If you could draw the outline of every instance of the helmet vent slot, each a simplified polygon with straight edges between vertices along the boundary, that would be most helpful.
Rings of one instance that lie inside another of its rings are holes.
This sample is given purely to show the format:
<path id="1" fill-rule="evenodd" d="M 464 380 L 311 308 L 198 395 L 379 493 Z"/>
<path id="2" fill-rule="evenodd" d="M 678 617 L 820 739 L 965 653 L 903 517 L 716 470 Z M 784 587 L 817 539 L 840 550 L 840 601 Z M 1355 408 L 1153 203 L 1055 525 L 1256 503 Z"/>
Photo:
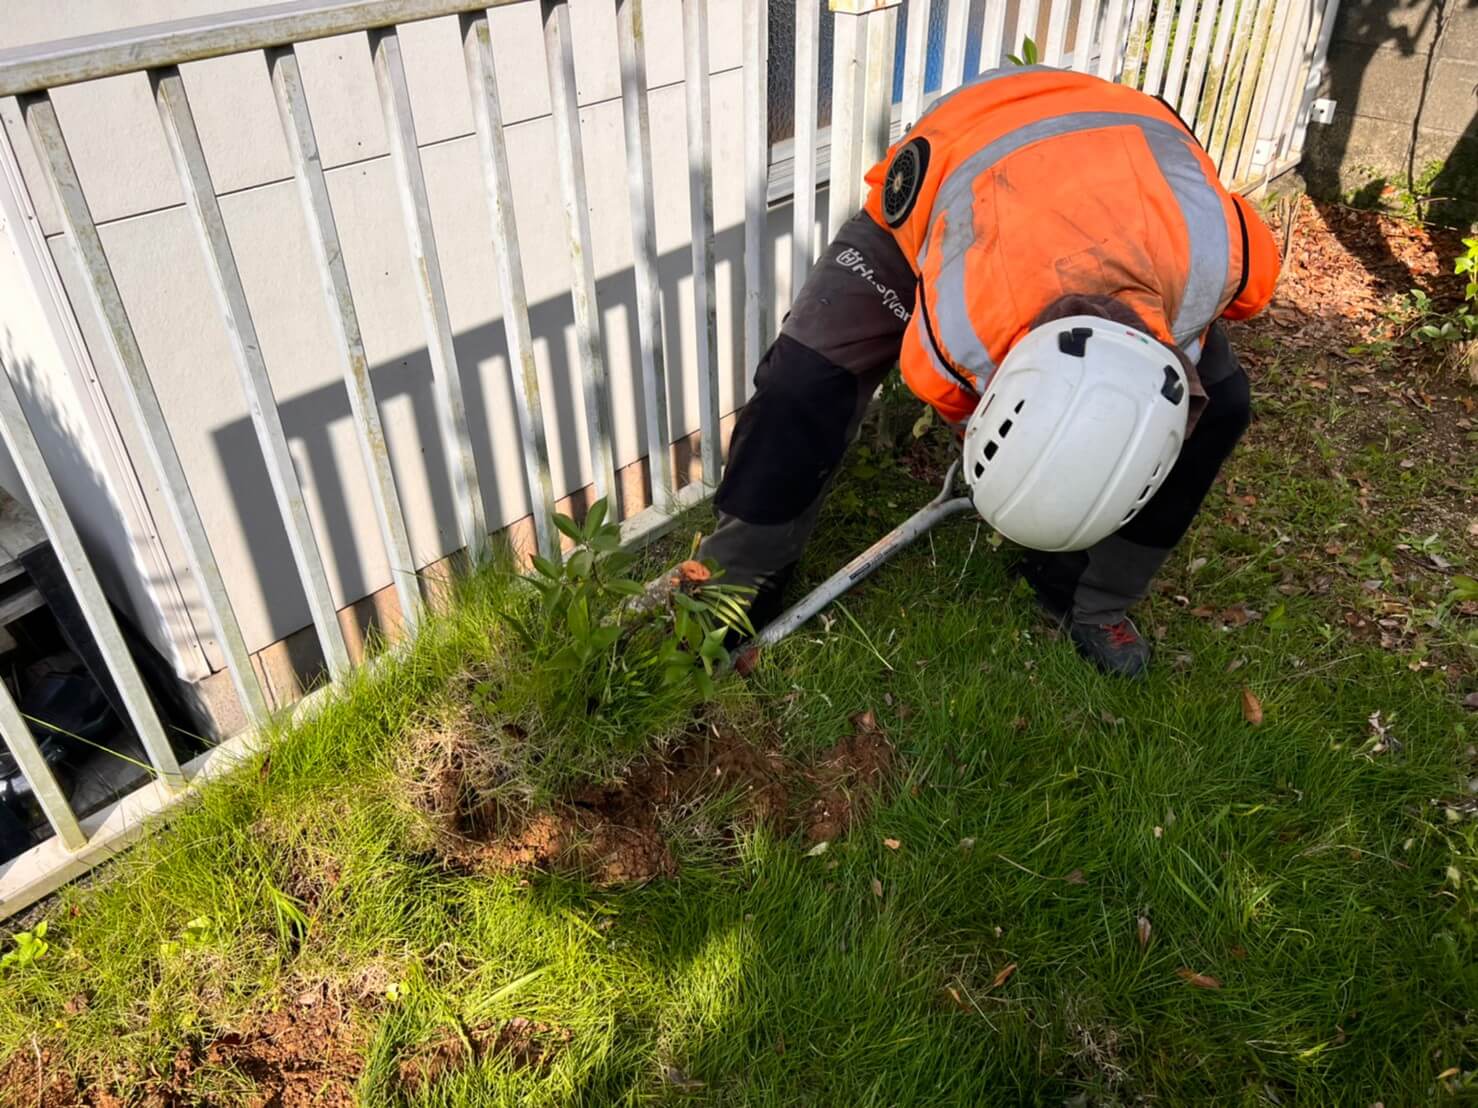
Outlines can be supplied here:
<path id="1" fill-rule="evenodd" d="M 985 445 L 983 453 L 986 461 L 992 460 L 999 449 L 999 445 L 996 441 L 992 440 Z"/>
<path id="2" fill-rule="evenodd" d="M 984 472 L 985 467 L 981 462 L 977 461 L 974 467 L 974 475 L 977 479 L 981 477 Z"/>
<path id="3" fill-rule="evenodd" d="M 999 432 L 1001 438 L 1005 438 L 1013 426 L 1013 422 L 1011 419 L 1007 419 L 1000 425 Z"/>
<path id="4" fill-rule="evenodd" d="M 1148 498 L 1152 490 L 1152 486 L 1147 485 L 1142 491 L 1138 499 L 1137 504 L 1143 504 Z"/>
<path id="5" fill-rule="evenodd" d="M 1152 481 L 1160 476 L 1162 468 L 1162 464 L 1157 464 L 1151 475 L 1151 479 Z"/>
<path id="6" fill-rule="evenodd" d="M 1014 413 L 1020 413 L 1024 406 L 1025 402 L 1024 398 L 1017 402 L 1013 409 Z"/>
<path id="7" fill-rule="evenodd" d="M 1137 506 L 1128 511 L 1121 522 L 1121 526 L 1128 523 L 1136 514 L 1138 510 Z"/>

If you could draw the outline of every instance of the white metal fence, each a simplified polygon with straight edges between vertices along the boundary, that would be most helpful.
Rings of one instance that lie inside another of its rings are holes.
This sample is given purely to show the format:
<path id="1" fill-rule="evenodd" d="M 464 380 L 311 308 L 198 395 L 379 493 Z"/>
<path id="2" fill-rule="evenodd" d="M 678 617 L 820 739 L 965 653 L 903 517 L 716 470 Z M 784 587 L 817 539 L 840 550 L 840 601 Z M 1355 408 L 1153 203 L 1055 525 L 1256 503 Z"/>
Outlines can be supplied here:
<path id="1" fill-rule="evenodd" d="M 179 66 L 196 60 L 257 50 L 268 66 L 381 535 L 404 620 L 412 628 L 424 607 L 295 47 L 304 41 L 353 32 L 368 36 L 433 375 L 436 419 L 461 541 L 474 556 L 485 547 L 487 532 L 450 318 L 396 26 L 441 16 L 458 19 L 480 153 L 537 545 L 554 554 L 549 449 L 534 355 L 487 8 L 520 2 L 540 5 L 570 265 L 570 290 L 595 494 L 607 496 L 617 483 L 577 101 L 570 11 L 565 0 L 297 0 L 285 4 L 0 52 L 0 96 L 15 96 L 86 288 L 87 305 L 126 382 L 128 406 L 197 579 L 239 698 L 254 727 L 199 758 L 180 765 L 46 465 L 8 372 L 0 375 L 0 429 L 97 640 L 158 779 L 110 808 L 79 821 L 1 682 L 0 730 L 56 835 L 0 871 L 0 917 L 14 912 L 121 847 L 153 816 L 250 751 L 269 709 L 50 96 L 54 87 L 125 73 L 145 71 L 230 343 L 231 356 L 328 669 L 339 678 L 351 664 L 209 168 Z M 1127 82 L 1161 96 L 1188 120 L 1232 187 L 1251 188 L 1296 163 L 1338 0 L 1049 0 L 984 0 L 830 0 L 830 11 L 803 0 L 796 6 L 790 288 L 799 288 L 819 246 L 815 223 L 819 142 L 828 138 L 829 227 L 832 232 L 862 203 L 863 173 L 934 97 L 1023 49 L 1023 39 L 1039 40 L 1040 60 Z M 682 0 L 702 480 L 678 487 L 668 449 L 648 449 L 649 507 L 623 521 L 623 537 L 636 543 L 711 490 L 721 473 L 718 395 L 708 5 L 744 4 L 744 359 L 752 367 L 771 338 L 774 277 L 764 232 L 773 181 L 767 123 L 769 14 L 764 0 Z M 615 5 L 647 444 L 667 446 L 667 389 L 658 279 L 643 0 L 611 0 Z M 817 133 L 821 19 L 833 21 L 830 136 Z M 943 4 L 943 42 L 930 49 L 931 13 Z"/>

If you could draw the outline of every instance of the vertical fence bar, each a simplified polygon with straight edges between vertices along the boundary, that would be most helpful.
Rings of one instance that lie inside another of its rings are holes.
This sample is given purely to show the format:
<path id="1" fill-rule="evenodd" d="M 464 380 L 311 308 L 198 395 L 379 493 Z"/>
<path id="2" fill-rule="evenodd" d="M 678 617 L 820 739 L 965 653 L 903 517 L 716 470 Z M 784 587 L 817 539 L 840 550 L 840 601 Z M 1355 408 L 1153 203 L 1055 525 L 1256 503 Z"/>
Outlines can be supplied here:
<path id="1" fill-rule="evenodd" d="M 325 570 L 268 375 L 255 327 L 178 67 L 169 66 L 148 72 L 165 133 L 207 267 L 266 466 L 321 647 L 331 675 L 336 679 L 349 671 L 350 660 Z"/>
<path id="2" fill-rule="evenodd" d="M 1093 40 L 1100 8 L 1099 0 L 1080 0 L 1079 14 L 1074 33 L 1073 56 L 1073 69 L 1078 72 L 1086 73 L 1090 71 Z M 1111 40 L 1106 39 L 1102 47 L 1108 50 L 1111 46 Z"/>
<path id="3" fill-rule="evenodd" d="M 873 8 L 861 17 L 866 36 L 866 63 L 864 76 L 863 112 L 861 160 L 858 169 L 859 208 L 862 201 L 863 176 L 867 169 L 882 159 L 890 143 L 898 13 L 902 0 L 887 0 L 886 6 Z"/>
<path id="4" fill-rule="evenodd" d="M 68 802 L 63 790 L 47 764 L 8 688 L 0 681 L 0 735 L 52 829 L 69 850 L 77 850 L 86 844 L 87 838 Z M 14 396 L 7 379 L 5 387 Z"/>
<path id="5" fill-rule="evenodd" d="M 1156 16 L 1153 35 L 1141 90 L 1151 95 L 1158 95 L 1160 91 L 1176 7 L 1175 0 L 1158 0 Z"/>
<path id="6" fill-rule="evenodd" d="M 421 599 L 416 567 L 386 442 L 320 155 L 295 52 L 291 46 L 266 52 L 270 75 L 331 324 L 344 370 L 344 378 L 362 461 L 371 480 L 374 507 L 405 625 L 412 630 L 420 618 Z"/>
<path id="7" fill-rule="evenodd" d="M 1048 27 L 1044 49 L 1040 53 L 1042 60 L 1049 66 L 1060 67 L 1065 50 L 1066 38 L 1071 0 L 1051 0 Z"/>
<path id="8" fill-rule="evenodd" d="M 26 125 L 65 231 L 65 238 L 83 275 L 88 299 L 113 359 L 121 371 L 128 406 L 162 486 L 171 519 L 183 540 L 189 565 L 196 578 L 215 633 L 245 713 L 254 724 L 268 719 L 268 705 L 175 447 L 49 96 L 40 93 L 21 98 Z"/>
<path id="9" fill-rule="evenodd" d="M 1299 101 L 1293 127 L 1289 135 L 1287 153 L 1290 157 L 1302 154 L 1313 101 L 1322 81 L 1340 0 L 1324 0 L 1322 11 L 1322 20 Z"/>
<path id="10" fill-rule="evenodd" d="M 1037 40 L 1039 17 L 1039 0 L 1020 0 L 1012 48 L 1012 52 L 1024 59 L 1024 44 L 1026 39 L 1031 38 L 1035 44 Z"/>
<path id="11" fill-rule="evenodd" d="M 827 240 L 831 241 L 860 205 L 861 152 L 864 122 L 862 106 L 866 45 L 861 16 L 839 9 L 833 0 L 830 5 L 834 29 Z"/>
<path id="12" fill-rule="evenodd" d="M 608 379 L 603 354 L 593 256 L 593 244 L 577 96 L 570 14 L 567 0 L 541 0 L 546 61 L 571 267 L 571 299 L 582 381 L 594 485 L 597 497 L 608 499 L 612 518 L 620 517 L 612 438 Z"/>
<path id="13" fill-rule="evenodd" d="M 22 409 L 7 367 L 0 363 L 0 433 L 85 618 L 137 734 L 154 768 L 169 786 L 177 789 L 186 783 L 139 670 L 132 657 L 116 619 Z"/>
<path id="14" fill-rule="evenodd" d="M 1105 16 L 1098 60 L 1095 72 L 1102 79 L 1115 81 L 1127 44 L 1127 39 L 1132 30 L 1125 25 L 1126 0 L 1109 0 Z"/>
<path id="15" fill-rule="evenodd" d="M 1150 37 L 1150 26 L 1151 0 L 1132 0 L 1127 27 L 1122 35 L 1124 46 L 1122 57 L 1122 68 L 1115 73 L 1113 79 L 1132 87 L 1139 87 L 1143 64 Z"/>
<path id="16" fill-rule="evenodd" d="M 700 454 L 704 484 L 717 487 L 721 466 L 718 395 L 715 242 L 713 195 L 710 81 L 707 0 L 683 0 L 684 82 L 687 130 L 692 267 L 700 418 Z"/>
<path id="17" fill-rule="evenodd" d="M 1208 138 L 1203 140 L 1209 154 L 1220 170 L 1230 128 L 1230 122 L 1249 54 L 1254 27 L 1263 16 L 1267 0 L 1239 0 L 1236 25 L 1230 48 L 1230 57 L 1223 71 L 1221 85 L 1217 102 L 1207 121 Z"/>
<path id="18" fill-rule="evenodd" d="M 1192 43 L 1195 21 L 1197 0 L 1181 0 L 1174 40 L 1164 84 L 1161 93 L 1164 100 L 1173 105 L 1178 104 L 1185 76 L 1186 65 Z M 1205 0 L 1205 7 L 1214 6 L 1215 0 Z"/>
<path id="19" fill-rule="evenodd" d="M 466 69 L 492 225 L 492 244 L 499 277 L 503 321 L 537 543 L 545 557 L 557 559 L 560 545 L 552 522 L 555 507 L 545 423 L 533 345 L 509 165 L 488 22 L 485 10 L 460 15 Z"/>
<path id="20" fill-rule="evenodd" d="M 961 84 L 965 77 L 965 63 L 966 59 L 970 0 L 942 0 L 946 5 L 946 13 L 940 95 L 946 94 Z"/>
<path id="21" fill-rule="evenodd" d="M 1269 0 L 1272 7 L 1262 35 L 1255 35 L 1242 90 L 1252 90 L 1243 112 L 1244 99 L 1240 94 L 1232 123 L 1233 128 L 1227 153 L 1228 162 L 1222 166 L 1222 172 L 1230 187 L 1240 187 L 1245 180 L 1256 145 L 1258 129 L 1272 74 L 1271 57 L 1274 53 L 1293 0 Z"/>
<path id="22" fill-rule="evenodd" d="M 1213 47 L 1217 19 L 1220 13 L 1224 22 L 1230 23 L 1232 0 L 1204 0 L 1196 32 L 1196 39 L 1192 53 L 1189 71 L 1179 99 L 1176 103 L 1177 110 L 1185 122 L 1193 127 L 1203 92 L 1203 88 Z"/>
<path id="23" fill-rule="evenodd" d="M 1184 117 L 1193 127 L 1199 141 L 1209 148 L 1211 123 L 1227 77 L 1227 60 L 1233 29 L 1241 20 L 1252 0 L 1223 0 L 1221 12 L 1200 97 L 1190 117 Z"/>
<path id="24" fill-rule="evenodd" d="M 434 382 L 433 395 L 460 537 L 474 565 L 485 557 L 488 546 L 488 528 L 465 409 L 462 374 L 457 359 L 444 286 L 398 36 L 394 26 L 370 30 L 368 39 L 409 248 L 416 275 L 416 284 Z"/>
<path id="25" fill-rule="evenodd" d="M 744 0 L 744 29 L 745 207 L 745 289 L 744 372 L 757 365 L 768 342 L 769 265 L 766 254 L 769 157 L 768 108 L 768 0 Z M 735 397 L 736 406 L 743 398 L 742 392 Z"/>
<path id="26" fill-rule="evenodd" d="M 653 505 L 664 512 L 672 506 L 675 493 L 672 477 L 668 401 L 657 260 L 650 129 L 645 54 L 644 0 L 616 0 L 628 180 L 634 252 L 640 356 L 646 398 L 646 424 Z"/>
<path id="27" fill-rule="evenodd" d="M 1284 39 L 1287 48 L 1279 51 L 1277 95 L 1264 116 L 1262 135 L 1267 145 L 1265 160 L 1254 167 L 1257 173 L 1263 174 L 1271 170 L 1287 146 L 1294 128 L 1298 102 L 1298 93 L 1303 87 L 1306 72 L 1311 64 L 1318 33 L 1319 10 L 1313 0 L 1300 0 L 1285 30 Z"/>
<path id="28" fill-rule="evenodd" d="M 905 30 L 903 92 L 901 108 L 903 126 L 905 131 L 918 121 L 923 109 L 924 88 L 927 68 L 929 19 L 932 0 L 911 0 Z"/>
<path id="29" fill-rule="evenodd" d="M 797 296 L 809 273 L 815 259 L 816 139 L 817 133 L 819 49 L 819 0 L 797 0 L 795 12 L 795 122 L 793 148 L 793 222 L 790 296 L 793 300 Z"/>
<path id="30" fill-rule="evenodd" d="M 1008 0 L 984 0 L 982 18 L 981 42 L 979 67 L 982 72 L 997 68 L 1002 64 L 1004 57 L 1006 22 L 1008 11 Z"/>

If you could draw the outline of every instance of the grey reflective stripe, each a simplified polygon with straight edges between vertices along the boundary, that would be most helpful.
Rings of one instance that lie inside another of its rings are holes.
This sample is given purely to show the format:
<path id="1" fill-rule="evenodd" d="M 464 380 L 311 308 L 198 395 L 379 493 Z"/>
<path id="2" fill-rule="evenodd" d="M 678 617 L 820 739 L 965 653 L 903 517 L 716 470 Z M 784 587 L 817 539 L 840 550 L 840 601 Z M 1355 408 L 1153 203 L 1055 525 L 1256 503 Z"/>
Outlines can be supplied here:
<path id="1" fill-rule="evenodd" d="M 929 365 L 940 380 L 953 388 L 958 389 L 965 387 L 957 376 L 951 372 L 940 360 L 935 348 L 935 344 L 928 332 L 929 327 L 922 299 L 926 294 L 922 286 L 919 290 L 920 302 L 920 310 L 915 313 L 911 324 L 919 329 L 918 344 L 925 352 Z M 974 375 L 976 384 L 975 390 L 978 394 L 982 387 L 980 375 Z"/>
<path id="2" fill-rule="evenodd" d="M 1018 66 L 1009 65 L 984 71 L 950 91 L 938 97 L 920 116 L 920 122 L 936 110 L 960 94 L 974 89 L 982 85 L 1004 78 L 1042 72 L 1064 72 L 1056 67 L 1041 65 Z"/>
<path id="3" fill-rule="evenodd" d="M 1143 127 L 1146 140 L 1179 205 L 1188 232 L 1190 264 L 1177 313 L 1170 328 L 1178 344 L 1196 339 L 1219 313 L 1227 289 L 1230 260 L 1230 236 L 1219 190 L 1210 183 L 1193 149 L 1194 138 L 1168 124 L 1163 127 Z"/>
<path id="4" fill-rule="evenodd" d="M 1171 330 L 1177 342 L 1193 340 L 1216 318 L 1228 283 L 1230 240 L 1218 188 L 1209 180 L 1191 146 L 1195 140 L 1188 132 L 1169 122 L 1129 113 L 1111 112 L 1081 112 L 1041 120 L 1005 134 L 966 159 L 943 182 L 936 197 L 931 219 L 945 219 L 940 273 L 936 282 L 938 311 L 934 319 L 936 333 L 955 363 L 980 377 L 993 371 L 993 361 L 970 321 L 964 285 L 964 260 L 973 236 L 974 181 L 1006 157 L 1035 142 L 1074 133 L 1117 126 L 1140 128 L 1181 210 L 1189 238 L 1190 268 Z M 933 234 L 932 220 L 916 263 L 921 273 Z"/>

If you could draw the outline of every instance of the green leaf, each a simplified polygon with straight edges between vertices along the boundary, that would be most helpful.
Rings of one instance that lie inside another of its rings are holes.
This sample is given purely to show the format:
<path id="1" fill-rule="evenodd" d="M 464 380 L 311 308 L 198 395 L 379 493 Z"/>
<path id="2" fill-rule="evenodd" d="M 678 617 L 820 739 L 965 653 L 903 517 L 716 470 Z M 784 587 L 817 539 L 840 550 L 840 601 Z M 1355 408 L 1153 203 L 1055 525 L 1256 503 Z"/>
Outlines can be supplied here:
<path id="1" fill-rule="evenodd" d="M 600 498 L 591 505 L 584 522 L 584 533 L 588 536 L 593 536 L 600 530 L 608 512 L 608 504 L 606 498 Z"/>
<path id="2" fill-rule="evenodd" d="M 533 554 L 532 559 L 532 564 L 539 573 L 548 578 L 558 580 L 561 576 L 561 570 L 557 564 L 539 554 Z"/>
<path id="3" fill-rule="evenodd" d="M 611 647 L 621 635 L 621 627 L 613 626 L 602 626 L 594 630 L 590 637 L 591 646 L 597 651 L 603 651 Z"/>
<path id="4" fill-rule="evenodd" d="M 700 657 L 710 661 L 717 661 L 722 660 L 726 652 L 723 645 L 727 632 L 727 628 L 719 627 L 705 635 L 698 651 Z"/>
<path id="5" fill-rule="evenodd" d="M 591 537 L 588 541 L 588 545 L 594 550 L 600 553 L 610 553 L 619 549 L 620 543 L 619 535 L 612 535 L 602 532 Z"/>
<path id="6" fill-rule="evenodd" d="M 594 555 L 589 548 L 578 550 L 570 559 L 567 565 L 568 572 L 577 579 L 584 580 L 590 576 L 594 563 Z"/>
<path id="7" fill-rule="evenodd" d="M 684 593 L 678 592 L 672 593 L 672 599 L 675 605 L 680 609 L 686 612 L 698 612 L 703 610 L 703 606 L 696 600 L 692 597 Z"/>
<path id="8" fill-rule="evenodd" d="M 680 608 L 675 617 L 674 624 L 674 636 L 676 640 L 681 641 L 686 639 L 689 626 L 691 621 L 691 617 L 688 611 Z"/>
<path id="9" fill-rule="evenodd" d="M 693 678 L 696 688 L 704 700 L 711 700 L 716 695 L 716 686 L 712 677 L 706 671 L 698 670 L 694 672 Z"/>
<path id="10" fill-rule="evenodd" d="M 590 629 L 588 608 L 585 598 L 581 597 L 572 602 L 566 617 L 571 635 L 578 642 L 583 642 L 589 639 Z"/>
<path id="11" fill-rule="evenodd" d="M 552 520 L 556 528 L 568 537 L 577 542 L 583 541 L 584 536 L 579 526 L 568 516 L 561 514 L 555 514 Z"/>
<path id="12" fill-rule="evenodd" d="M 911 432 L 914 439 L 920 439 L 927 433 L 934 421 L 934 411 L 932 407 L 925 405 L 921 414 L 912 426 Z"/>
<path id="13" fill-rule="evenodd" d="M 1455 575 L 1449 580 L 1453 587 L 1447 598 L 1448 603 L 1478 600 L 1478 579 L 1465 575 Z"/>
<path id="14" fill-rule="evenodd" d="M 558 671 L 580 669 L 581 661 L 579 655 L 573 646 L 566 646 L 549 659 L 545 664 L 547 668 Z"/>
<path id="15" fill-rule="evenodd" d="M 643 595 L 645 591 L 644 586 L 636 581 L 624 578 L 620 578 L 606 583 L 607 590 L 616 595 L 627 597 L 637 597 Z"/>
<path id="16" fill-rule="evenodd" d="M 662 685 L 669 687 L 684 680 L 692 670 L 691 666 L 687 664 L 681 665 L 670 665 L 664 668 L 662 676 Z"/>
<path id="17" fill-rule="evenodd" d="M 607 555 L 602 559 L 601 566 L 605 573 L 612 576 L 619 576 L 635 563 L 637 556 L 631 552 L 618 550 Z"/>

